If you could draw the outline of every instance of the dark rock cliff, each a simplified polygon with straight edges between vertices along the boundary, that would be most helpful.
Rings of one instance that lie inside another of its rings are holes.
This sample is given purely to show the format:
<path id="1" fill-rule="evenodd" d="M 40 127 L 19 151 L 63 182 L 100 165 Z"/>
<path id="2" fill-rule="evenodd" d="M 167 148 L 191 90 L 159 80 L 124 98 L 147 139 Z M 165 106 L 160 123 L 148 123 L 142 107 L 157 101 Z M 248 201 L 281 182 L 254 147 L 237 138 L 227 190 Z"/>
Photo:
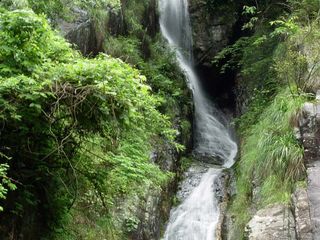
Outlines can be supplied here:
<path id="1" fill-rule="evenodd" d="M 199 64 L 211 66 L 211 62 L 215 55 L 225 47 L 231 42 L 234 36 L 234 27 L 238 19 L 238 16 L 236 6 L 233 4 L 227 3 L 223 4 L 219 9 L 213 9 L 209 8 L 207 1 L 199 0 L 193 0 L 189 1 L 190 7 L 191 22 L 193 30 L 194 52 L 194 56 L 197 63 Z"/>
<path id="2" fill-rule="evenodd" d="M 58 20 L 58 28 L 64 37 L 71 43 L 75 45 L 76 49 L 80 50 L 83 55 L 97 55 L 98 53 L 103 51 L 103 47 L 104 39 L 103 33 L 101 32 L 101 28 L 106 28 L 107 24 L 107 21 L 102 21 L 104 22 L 98 24 L 101 25 L 98 27 L 96 22 L 90 18 L 87 12 L 78 8 L 73 8 L 71 12 L 72 12 L 74 20 L 70 22 L 63 20 Z"/>
<path id="3" fill-rule="evenodd" d="M 242 33 L 240 24 L 241 8 L 238 3 L 234 3 L 233 1 L 225 1 L 213 6 L 210 5 L 210 1 L 196 0 L 190 0 L 189 2 L 190 14 L 193 33 L 194 56 L 196 69 L 204 87 L 208 93 L 221 108 L 230 108 L 234 109 L 236 105 L 235 103 L 236 97 L 234 93 L 236 74 L 234 71 L 228 71 L 222 74 L 220 67 L 215 65 L 213 62 L 215 56 L 223 49 L 227 46 L 233 43 L 239 38 Z"/>

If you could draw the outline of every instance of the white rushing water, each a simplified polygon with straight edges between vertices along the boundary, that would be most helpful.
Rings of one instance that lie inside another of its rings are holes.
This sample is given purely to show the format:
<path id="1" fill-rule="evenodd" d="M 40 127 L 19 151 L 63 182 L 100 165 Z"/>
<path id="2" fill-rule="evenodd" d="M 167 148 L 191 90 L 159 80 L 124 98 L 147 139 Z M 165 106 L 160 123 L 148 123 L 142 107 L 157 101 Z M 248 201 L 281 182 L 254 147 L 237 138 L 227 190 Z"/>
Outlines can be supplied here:
<path id="1" fill-rule="evenodd" d="M 184 200 L 182 204 L 172 211 L 170 215 L 170 220 L 165 233 L 164 240 L 215 240 L 215 229 L 219 219 L 219 211 L 217 199 L 215 198 L 213 188 L 213 183 L 220 174 L 221 170 L 210 168 L 207 172 L 202 175 L 201 180 L 198 186 L 194 188 L 190 195 Z"/>
<path id="2" fill-rule="evenodd" d="M 222 160 L 221 164 L 225 167 L 231 167 L 237 152 L 237 144 L 231 139 L 228 123 L 223 113 L 217 109 L 211 101 L 207 97 L 194 70 L 192 50 L 192 34 L 187 0 L 159 0 L 160 10 L 160 23 L 162 34 L 167 40 L 170 46 L 176 53 L 177 59 L 181 68 L 185 74 L 190 88 L 193 93 L 193 98 L 195 107 L 194 152 L 198 156 L 214 157 L 217 159 Z M 211 240 L 215 239 L 215 231 L 219 216 L 219 210 L 217 200 L 214 194 L 214 182 L 221 172 L 222 169 L 208 168 L 208 171 L 203 175 L 199 184 L 182 203 L 182 204 L 172 211 L 164 238 L 166 240 Z"/>

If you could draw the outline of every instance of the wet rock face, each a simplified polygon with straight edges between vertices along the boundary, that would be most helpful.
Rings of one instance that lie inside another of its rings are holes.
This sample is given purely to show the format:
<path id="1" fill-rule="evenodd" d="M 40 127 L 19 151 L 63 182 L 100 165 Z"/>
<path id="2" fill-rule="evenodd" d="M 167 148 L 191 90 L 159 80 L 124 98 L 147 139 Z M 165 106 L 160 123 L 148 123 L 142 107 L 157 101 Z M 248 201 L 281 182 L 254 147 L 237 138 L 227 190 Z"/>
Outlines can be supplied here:
<path id="1" fill-rule="evenodd" d="M 289 207 L 279 204 L 275 205 L 271 205 L 257 212 L 255 216 L 251 220 L 246 227 L 246 233 L 249 240 L 296 240 L 295 225 L 295 221 L 292 213 Z"/>
<path id="2" fill-rule="evenodd" d="M 216 11 L 213 13 L 207 9 L 206 1 L 200 0 L 190 0 L 189 3 L 190 7 L 190 11 L 191 21 L 193 31 L 194 51 L 194 55 L 196 62 L 205 65 L 211 66 L 211 62 L 215 55 L 221 50 L 228 45 L 233 34 L 233 28 L 237 20 L 236 14 L 236 10 L 231 7 L 226 11 Z"/>
<path id="3" fill-rule="evenodd" d="M 95 25 L 94 21 L 90 19 L 87 12 L 78 8 L 72 8 L 72 15 L 74 16 L 74 20 L 72 22 L 68 22 L 63 20 L 58 20 L 58 28 L 63 36 L 71 43 L 75 45 L 78 50 L 84 55 L 89 55 L 91 54 L 96 55 L 103 50 L 104 37 L 101 31 Z"/>
<path id="4" fill-rule="evenodd" d="M 58 26 L 59 31 L 61 32 L 63 36 L 65 36 L 71 31 L 75 29 L 80 25 L 83 23 L 84 23 L 89 20 L 89 17 L 87 12 L 79 8 L 74 8 L 71 10 L 73 17 L 74 15 L 74 20 L 72 21 L 68 21 L 61 19 L 56 20 L 56 22 Z"/>
<path id="5" fill-rule="evenodd" d="M 134 214 L 135 218 L 137 226 L 135 229 L 128 229 L 128 225 L 130 227 L 131 222 L 130 218 L 126 220 L 124 224 L 127 232 L 128 232 L 128 238 L 134 240 L 156 240 L 160 239 L 161 229 L 163 227 L 164 215 L 163 209 L 160 207 L 164 207 L 167 204 L 169 204 L 169 199 L 165 195 L 164 191 L 154 189 L 150 189 L 143 199 L 137 198 L 135 203 L 133 203 L 131 210 L 137 212 Z M 136 203 L 140 203 L 137 206 Z M 167 211 L 166 214 L 170 214 Z M 135 224 L 135 222 L 132 223 Z"/>
<path id="6" fill-rule="evenodd" d="M 82 54 L 87 55 L 91 54 L 96 55 L 103 50 L 103 38 L 99 37 L 99 33 L 97 32 L 95 27 L 92 21 L 91 20 L 87 20 L 87 21 L 79 25 L 74 29 L 69 32 L 65 37 L 72 43 L 76 45 L 78 50 L 80 50 Z"/>
<path id="7" fill-rule="evenodd" d="M 200 162 L 196 162 L 198 163 L 192 165 L 183 175 L 183 178 L 185 180 L 181 182 L 178 189 L 177 196 L 179 202 L 182 202 L 187 199 L 187 198 L 196 187 L 200 184 L 202 176 L 208 171 L 208 166 Z"/>

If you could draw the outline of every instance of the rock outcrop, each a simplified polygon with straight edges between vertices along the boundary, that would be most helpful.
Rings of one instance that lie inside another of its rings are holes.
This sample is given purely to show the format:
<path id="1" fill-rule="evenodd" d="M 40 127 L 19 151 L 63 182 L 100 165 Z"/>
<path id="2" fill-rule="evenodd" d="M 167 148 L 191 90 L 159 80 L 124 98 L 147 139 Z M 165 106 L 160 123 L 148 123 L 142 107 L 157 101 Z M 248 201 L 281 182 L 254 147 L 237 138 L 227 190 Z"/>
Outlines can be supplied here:
<path id="1" fill-rule="evenodd" d="M 301 115 L 299 119 L 299 136 L 305 150 L 305 161 L 307 169 L 307 180 L 308 178 L 307 191 L 308 199 L 310 206 L 310 215 L 313 233 L 313 240 L 319 240 L 320 238 L 320 174 L 320 108 L 320 94 L 318 91 L 317 96 L 317 101 L 314 103 L 305 103 L 302 109 Z"/>
<path id="2" fill-rule="evenodd" d="M 292 213 L 289 207 L 281 204 L 272 205 L 258 211 L 248 224 L 246 228 L 246 233 L 249 240 L 296 240 L 295 225 L 295 221 Z"/>
<path id="3" fill-rule="evenodd" d="M 127 199 L 128 202 L 121 206 L 121 212 L 125 215 L 121 218 L 125 220 L 125 225 L 127 220 L 126 215 L 134 216 L 137 221 L 136 227 L 127 231 L 130 239 L 135 240 L 156 240 L 160 239 L 164 225 L 169 216 L 172 203 L 171 198 L 176 191 L 178 178 L 175 178 L 172 182 L 160 189 L 149 188 L 142 198 Z M 168 145 L 161 145 L 151 157 L 153 162 L 157 163 L 160 167 L 162 169 L 173 172 L 178 172 L 178 167 L 179 157 L 176 151 Z"/>
<path id="4" fill-rule="evenodd" d="M 271 240 L 276 239 L 280 239 L 315 240 L 320 240 L 320 150 L 320 94 L 318 91 L 316 101 L 313 103 L 309 102 L 304 104 L 298 119 L 298 125 L 296 130 L 297 136 L 304 148 L 304 159 L 307 171 L 307 187 L 298 187 L 292 195 L 293 215 L 289 208 L 281 205 L 270 206 L 257 212 L 247 226 L 246 231 L 250 240 L 261 239 Z"/>
<path id="5" fill-rule="evenodd" d="M 70 22 L 63 20 L 58 20 L 58 28 L 64 37 L 71 43 L 75 45 L 78 50 L 84 55 L 88 55 L 92 54 L 95 55 L 103 51 L 104 35 L 100 29 L 107 27 L 107 21 L 103 23 L 98 23 L 104 26 L 96 26 L 97 23 L 90 18 L 87 12 L 78 8 L 73 8 L 72 13 L 74 16 L 74 20 Z"/>
<path id="6" fill-rule="evenodd" d="M 233 34 L 233 29 L 235 24 L 237 20 L 237 15 L 235 7 L 231 4 L 225 2 L 225 7 L 224 11 L 215 11 L 212 9 L 209 10 L 206 1 L 200 0 L 192 0 L 189 2 L 190 6 L 190 10 L 191 22 L 193 31 L 194 51 L 194 56 L 197 63 L 204 65 L 211 65 L 212 60 L 216 54 L 229 44 Z"/>

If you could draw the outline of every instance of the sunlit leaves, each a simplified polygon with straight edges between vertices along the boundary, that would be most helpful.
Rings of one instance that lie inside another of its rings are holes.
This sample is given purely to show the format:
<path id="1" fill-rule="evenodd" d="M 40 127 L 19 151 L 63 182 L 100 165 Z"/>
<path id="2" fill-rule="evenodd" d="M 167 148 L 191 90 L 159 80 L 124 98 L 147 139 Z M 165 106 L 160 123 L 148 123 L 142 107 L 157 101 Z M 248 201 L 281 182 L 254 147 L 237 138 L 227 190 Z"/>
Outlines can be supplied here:
<path id="1" fill-rule="evenodd" d="M 17 10 L 13 11 L 6 11 L 0 14 L 0 75 L 4 76 L 8 76 L 16 74 L 22 74 L 29 75 L 40 65 L 46 62 L 63 61 L 75 54 L 70 49 L 68 44 L 55 34 L 50 28 L 44 17 L 38 16 L 29 10 Z"/>
<path id="2" fill-rule="evenodd" d="M 58 219 L 73 203 L 73 199 L 78 197 L 77 192 L 80 184 L 83 191 L 89 190 L 99 195 L 100 201 L 107 207 L 121 194 L 130 194 L 141 184 L 159 187 L 171 176 L 149 161 L 153 143 L 158 137 L 180 149 L 174 142 L 176 136 L 168 117 L 159 112 L 158 108 L 163 99 L 152 94 L 151 87 L 146 84 L 146 78 L 137 70 L 121 61 L 102 54 L 94 59 L 85 59 L 76 52 L 70 49 L 68 44 L 53 32 L 44 18 L 26 10 L 17 10 L 12 12 L 4 11 L 0 13 L 0 59 L 0 120 L 3 127 L 1 131 L 1 145 L 12 159 L 0 171 L 0 176 L 7 174 L 23 184 L 18 186 L 17 193 L 22 198 L 9 211 L 23 214 L 23 207 L 16 208 L 16 206 L 39 205 L 40 197 L 34 189 L 40 185 L 46 187 L 46 204 L 53 206 L 52 219 Z M 4 197 L 7 190 L 15 188 L 10 182 L 2 182 L 0 190 Z M 1 161 L 5 158 L 1 155 Z"/>

